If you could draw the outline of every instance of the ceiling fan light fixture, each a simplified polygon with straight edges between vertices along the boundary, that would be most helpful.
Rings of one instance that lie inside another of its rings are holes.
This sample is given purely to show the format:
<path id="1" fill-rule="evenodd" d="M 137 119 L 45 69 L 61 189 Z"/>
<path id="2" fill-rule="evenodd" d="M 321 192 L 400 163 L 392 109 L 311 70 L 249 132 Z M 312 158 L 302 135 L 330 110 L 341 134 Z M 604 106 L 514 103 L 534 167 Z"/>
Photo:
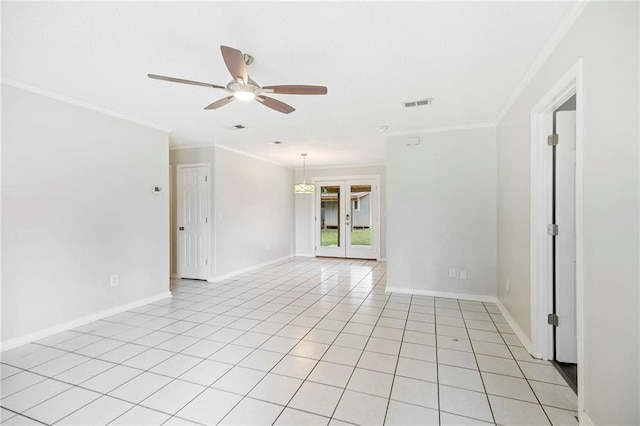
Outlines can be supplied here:
<path id="1" fill-rule="evenodd" d="M 243 101 L 249 101 L 255 99 L 255 93 L 248 91 L 238 90 L 233 93 L 233 96 L 237 99 Z"/>

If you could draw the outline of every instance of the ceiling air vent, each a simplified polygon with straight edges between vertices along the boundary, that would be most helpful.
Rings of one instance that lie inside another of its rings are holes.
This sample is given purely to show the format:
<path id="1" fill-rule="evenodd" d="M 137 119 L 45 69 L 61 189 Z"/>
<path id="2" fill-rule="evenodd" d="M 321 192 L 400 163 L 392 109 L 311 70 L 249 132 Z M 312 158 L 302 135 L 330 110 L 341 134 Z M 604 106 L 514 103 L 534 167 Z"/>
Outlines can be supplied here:
<path id="1" fill-rule="evenodd" d="M 433 100 L 433 98 L 428 98 L 424 99 L 415 101 L 403 102 L 403 106 L 406 108 L 421 106 L 424 106 L 432 104 Z"/>
<path id="2" fill-rule="evenodd" d="M 240 124 L 233 125 L 234 128 L 238 130 L 244 129 L 247 128 L 243 125 L 241 124 Z"/>

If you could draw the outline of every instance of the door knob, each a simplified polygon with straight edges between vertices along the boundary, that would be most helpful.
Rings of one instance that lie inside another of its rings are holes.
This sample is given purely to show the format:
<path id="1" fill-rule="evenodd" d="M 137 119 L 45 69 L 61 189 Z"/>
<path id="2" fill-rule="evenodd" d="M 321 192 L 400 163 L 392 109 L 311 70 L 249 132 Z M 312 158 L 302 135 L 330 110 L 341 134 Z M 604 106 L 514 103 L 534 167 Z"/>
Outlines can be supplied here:
<path id="1" fill-rule="evenodd" d="M 179 228 L 180 231 L 183 231 L 184 229 L 183 225 L 182 227 L 181 225 Z"/>

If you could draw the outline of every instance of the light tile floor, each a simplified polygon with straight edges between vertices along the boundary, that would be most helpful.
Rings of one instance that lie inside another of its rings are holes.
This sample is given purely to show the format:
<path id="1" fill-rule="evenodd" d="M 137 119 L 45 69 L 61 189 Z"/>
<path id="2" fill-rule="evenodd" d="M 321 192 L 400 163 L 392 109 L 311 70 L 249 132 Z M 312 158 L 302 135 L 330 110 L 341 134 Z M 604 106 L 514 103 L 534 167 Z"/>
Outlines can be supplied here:
<path id="1" fill-rule="evenodd" d="M 460 300 L 385 293 L 385 264 L 372 261 L 297 258 L 216 284 L 186 280 L 172 282 L 173 297 L 101 320 L 3 353 L 1 376 L 1 424 L 136 425 L 222 424 L 227 425 L 352 425 L 464 425 L 487 424 L 516 425 L 575 425 L 576 396 L 550 364 L 530 357 L 494 304 Z"/>

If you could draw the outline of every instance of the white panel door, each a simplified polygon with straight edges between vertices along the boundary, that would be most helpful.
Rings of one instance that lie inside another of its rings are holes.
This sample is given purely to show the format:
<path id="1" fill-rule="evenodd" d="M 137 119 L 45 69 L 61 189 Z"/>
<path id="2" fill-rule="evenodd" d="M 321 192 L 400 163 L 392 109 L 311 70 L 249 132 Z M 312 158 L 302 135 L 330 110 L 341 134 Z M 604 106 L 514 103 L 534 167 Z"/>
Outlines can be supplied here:
<path id="1" fill-rule="evenodd" d="M 179 278 L 200 279 L 208 279 L 209 258 L 209 165 L 177 165 L 177 227 L 177 273 Z"/>
<path id="2" fill-rule="evenodd" d="M 317 256 L 340 257 L 368 259 L 377 259 L 379 252 L 379 225 L 378 185 L 376 179 L 351 179 L 347 180 L 324 181 L 316 182 L 315 224 L 316 243 L 315 252 Z"/>
<path id="3" fill-rule="evenodd" d="M 555 258 L 556 271 L 555 282 L 556 313 L 558 317 L 558 326 L 556 330 L 556 361 L 568 363 L 577 363 L 576 293 L 576 247 L 575 214 L 575 135 L 576 111 L 561 111 L 556 113 L 556 131 L 559 139 L 556 148 L 556 221 L 558 228 L 558 233 L 556 237 Z"/>

